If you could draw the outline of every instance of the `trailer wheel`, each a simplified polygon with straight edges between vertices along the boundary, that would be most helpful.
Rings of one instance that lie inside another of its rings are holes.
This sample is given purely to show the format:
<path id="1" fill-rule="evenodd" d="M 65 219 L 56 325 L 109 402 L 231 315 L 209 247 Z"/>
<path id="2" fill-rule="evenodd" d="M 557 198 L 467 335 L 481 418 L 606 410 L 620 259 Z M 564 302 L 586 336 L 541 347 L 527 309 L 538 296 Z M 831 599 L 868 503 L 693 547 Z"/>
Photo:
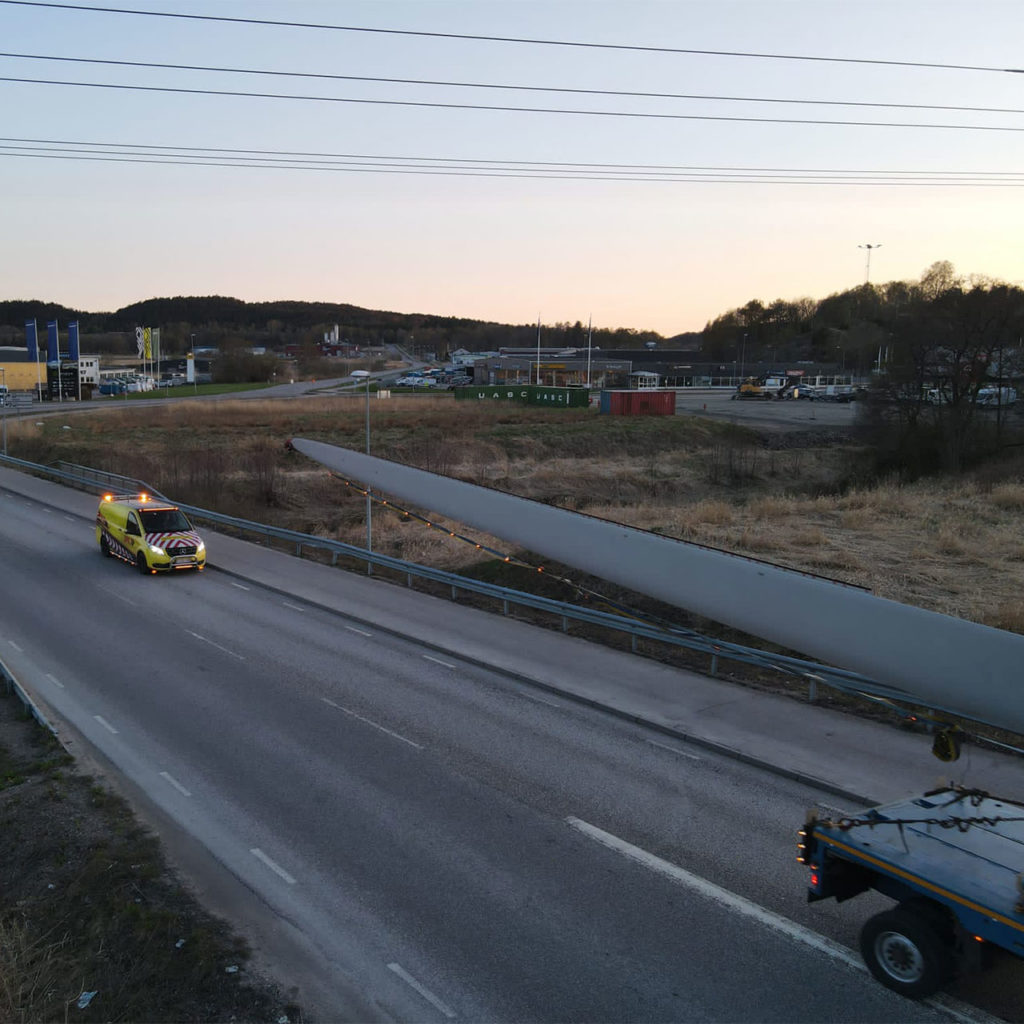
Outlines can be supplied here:
<path id="1" fill-rule="evenodd" d="M 100 545 L 99 543 L 101 554 L 105 557 L 111 557 L 112 554 L 106 536 L 101 536 Z"/>
<path id="2" fill-rule="evenodd" d="M 882 912 L 868 920 L 863 927 L 860 937 L 860 947 L 863 958 L 872 975 L 882 984 L 907 998 L 921 999 L 933 993 L 949 980 L 952 970 L 952 952 L 930 922 L 915 913 L 904 910 Z"/>

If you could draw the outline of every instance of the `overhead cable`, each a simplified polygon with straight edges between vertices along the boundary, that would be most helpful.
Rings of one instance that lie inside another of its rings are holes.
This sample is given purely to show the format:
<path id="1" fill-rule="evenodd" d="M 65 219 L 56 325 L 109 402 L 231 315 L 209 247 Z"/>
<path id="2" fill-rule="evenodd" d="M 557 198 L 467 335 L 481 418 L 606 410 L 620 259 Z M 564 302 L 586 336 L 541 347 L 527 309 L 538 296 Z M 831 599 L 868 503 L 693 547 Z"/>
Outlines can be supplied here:
<path id="1" fill-rule="evenodd" d="M 146 11 L 80 4 L 52 3 L 45 0 L 0 0 L 4 4 L 18 6 L 198 21 L 400 36 L 459 40 L 635 52 L 819 62 L 948 70 L 1008 73 L 1024 73 L 1024 69 L 947 63 L 756 52 L 719 50 L 623 44 L 402 29 L 395 29 L 196 14 L 177 12 Z"/>
<path id="2" fill-rule="evenodd" d="M 285 151 L 200 149 L 196 147 L 149 146 L 96 143 L 54 143 L 32 144 L 32 140 L 0 139 L 0 157 L 207 167 L 278 170 L 560 180 L 683 183 L 968 187 L 1024 187 L 1024 172 L 857 171 L 719 167 L 660 167 L 648 165 L 563 164 L 535 162 L 465 160 L 457 158 L 357 156 L 289 153 Z"/>
<path id="3" fill-rule="evenodd" d="M 1024 109 L 1015 108 L 839 100 L 677 93 L 492 83 L 302 72 L 220 66 L 178 64 L 4 52 L 0 52 L 0 58 L 46 61 L 107 66 L 321 80 L 459 88 L 641 98 L 852 107 L 883 109 L 903 109 L 985 113 L 1022 114 Z"/>
<path id="4" fill-rule="evenodd" d="M 658 120 L 809 125 L 820 126 L 955 130 L 989 132 L 1024 132 L 1024 127 L 910 122 L 879 122 L 875 121 L 810 119 L 654 112 L 596 110 L 440 102 L 304 95 L 162 86 L 152 86 L 26 78 L 0 75 L 0 82 L 185 95 L 267 99 L 292 101 L 455 110 L 478 110 L 482 111 Z"/>

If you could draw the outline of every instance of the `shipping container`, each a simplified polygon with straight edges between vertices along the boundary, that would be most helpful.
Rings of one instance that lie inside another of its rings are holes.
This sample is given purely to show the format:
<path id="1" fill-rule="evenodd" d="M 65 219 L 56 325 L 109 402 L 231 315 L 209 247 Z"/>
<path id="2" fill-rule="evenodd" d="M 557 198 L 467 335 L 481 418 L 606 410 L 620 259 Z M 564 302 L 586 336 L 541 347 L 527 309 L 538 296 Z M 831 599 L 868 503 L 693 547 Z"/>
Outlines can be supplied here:
<path id="1" fill-rule="evenodd" d="M 589 404 L 589 390 L 583 387 L 575 388 L 534 385 L 474 385 L 453 388 L 456 399 L 469 400 L 482 400 L 493 399 L 516 402 L 524 404 L 562 408 L 586 408 Z"/>
<path id="2" fill-rule="evenodd" d="M 600 414 L 634 416 L 657 415 L 675 415 L 676 392 L 672 390 L 664 390 L 643 389 L 641 390 L 602 390 L 600 397 Z"/>

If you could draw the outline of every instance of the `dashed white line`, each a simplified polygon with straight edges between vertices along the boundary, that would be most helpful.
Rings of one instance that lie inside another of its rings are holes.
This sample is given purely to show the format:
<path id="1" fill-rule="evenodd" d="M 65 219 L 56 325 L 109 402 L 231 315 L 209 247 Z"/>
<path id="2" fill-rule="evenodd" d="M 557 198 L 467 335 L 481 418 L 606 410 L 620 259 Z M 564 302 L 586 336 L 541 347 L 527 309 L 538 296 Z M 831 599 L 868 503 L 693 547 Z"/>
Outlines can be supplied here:
<path id="1" fill-rule="evenodd" d="M 300 606 L 285 601 L 282 602 L 283 606 L 296 611 L 305 613 L 306 609 Z"/>
<path id="2" fill-rule="evenodd" d="M 687 758 L 691 760 L 698 761 L 703 760 L 700 756 L 686 752 L 674 747 L 651 740 L 644 741 L 652 746 L 668 751 L 679 756 Z"/>
<path id="3" fill-rule="evenodd" d="M 112 734 L 118 734 L 118 730 L 115 728 L 101 716 L 95 714 L 94 719 Z"/>
<path id="4" fill-rule="evenodd" d="M 345 628 L 347 630 L 368 637 L 372 637 L 373 633 L 352 626 L 346 625 Z"/>
<path id="5" fill-rule="evenodd" d="M 246 660 L 243 656 L 217 643 L 190 630 L 186 631 L 199 641 L 206 643 L 231 656 L 239 660 Z"/>
<path id="6" fill-rule="evenodd" d="M 23 652 L 23 648 L 19 646 L 16 642 L 12 640 L 8 640 L 9 645 L 19 652 Z"/>
<path id="7" fill-rule="evenodd" d="M 251 848 L 250 853 L 258 859 L 290 885 L 296 884 L 296 879 L 281 867 L 258 848 Z"/>
<path id="8" fill-rule="evenodd" d="M 58 680 L 51 674 L 47 673 L 46 678 L 48 679 L 59 688 L 65 688 L 63 683 Z"/>
<path id="9" fill-rule="evenodd" d="M 245 591 L 249 591 L 250 588 L 239 583 L 231 581 L 231 586 L 232 586 Z"/>
<path id="10" fill-rule="evenodd" d="M 325 697 L 321 697 L 321 701 L 368 725 L 390 736 L 418 749 L 423 749 L 422 745 L 411 740 L 331 700 Z"/>
<path id="11" fill-rule="evenodd" d="M 453 669 L 456 667 L 455 664 L 447 662 L 438 658 L 428 655 L 421 655 L 424 659 L 438 664 L 445 667 Z"/>
<path id="12" fill-rule="evenodd" d="M 387 965 L 389 970 L 393 972 L 449 1019 L 453 1019 L 457 1016 L 449 1007 L 406 971 L 397 963 L 393 962 Z"/>
<path id="13" fill-rule="evenodd" d="M 166 771 L 163 771 L 158 774 L 163 778 L 183 795 L 187 797 L 191 797 L 191 792 Z"/>
<path id="14" fill-rule="evenodd" d="M 73 517 L 68 515 L 64 515 L 64 518 L 69 521 L 73 522 L 77 522 L 77 520 Z"/>

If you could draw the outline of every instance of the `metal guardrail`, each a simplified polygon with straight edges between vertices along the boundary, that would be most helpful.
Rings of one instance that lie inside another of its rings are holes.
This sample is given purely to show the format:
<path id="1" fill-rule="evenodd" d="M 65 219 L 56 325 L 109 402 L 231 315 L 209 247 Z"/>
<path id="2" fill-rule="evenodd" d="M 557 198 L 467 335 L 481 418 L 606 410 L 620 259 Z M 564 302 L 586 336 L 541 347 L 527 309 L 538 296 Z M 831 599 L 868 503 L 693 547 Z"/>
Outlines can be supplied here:
<path id="1" fill-rule="evenodd" d="M 261 536 L 268 546 L 272 539 L 294 545 L 295 556 L 301 556 L 304 549 L 330 551 L 332 566 L 343 556 L 365 562 L 368 573 L 376 566 L 405 576 L 409 588 L 417 578 L 449 586 L 453 601 L 460 591 L 481 595 L 501 602 L 503 615 L 508 615 L 512 606 L 527 607 L 560 618 L 563 632 L 568 632 L 571 620 L 630 635 L 632 651 L 636 652 L 640 638 L 684 648 L 710 657 L 709 674 L 717 677 L 721 660 L 772 670 L 807 682 L 809 701 L 816 700 L 818 683 L 847 693 L 879 699 L 906 697 L 901 692 L 854 672 L 793 657 L 710 638 L 682 628 L 668 628 L 629 617 L 535 595 L 384 555 L 338 541 L 225 515 L 214 511 L 176 502 L 177 506 L 195 519 L 223 526 L 230 530 Z M 163 500 L 172 500 L 138 479 L 61 461 L 55 468 L 0 455 L 0 463 L 97 493 L 113 489 L 125 493 L 144 491 Z"/>

